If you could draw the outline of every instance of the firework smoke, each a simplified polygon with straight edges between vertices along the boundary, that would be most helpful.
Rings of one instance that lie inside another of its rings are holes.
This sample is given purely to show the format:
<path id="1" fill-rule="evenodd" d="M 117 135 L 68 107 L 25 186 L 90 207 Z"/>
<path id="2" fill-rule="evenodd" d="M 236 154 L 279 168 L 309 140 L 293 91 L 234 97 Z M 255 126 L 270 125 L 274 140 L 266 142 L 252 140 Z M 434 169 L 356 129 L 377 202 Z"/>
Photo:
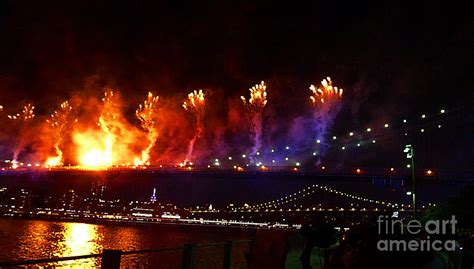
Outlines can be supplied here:
<path id="1" fill-rule="evenodd" d="M 8 115 L 8 118 L 16 122 L 15 135 L 15 143 L 13 152 L 13 156 L 12 160 L 13 166 L 16 166 L 17 158 L 19 154 L 23 148 L 24 141 L 23 140 L 23 130 L 28 124 L 35 116 L 34 111 L 35 107 L 31 104 L 26 104 L 23 108 L 21 112 L 14 115 Z"/>
<path id="2" fill-rule="evenodd" d="M 325 141 L 325 137 L 327 133 L 333 124 L 334 120 L 340 109 L 343 91 L 343 89 L 339 89 L 336 87 L 332 86 L 332 82 L 330 77 L 326 77 L 328 78 L 322 80 L 320 87 L 316 88 L 313 84 L 309 88 L 312 94 L 311 93 L 310 99 L 312 103 L 314 108 L 312 122 L 313 120 L 313 130 L 316 135 L 315 140 L 319 140 L 323 146 L 320 150 L 321 153 L 324 153 L 327 148 Z"/>
<path id="3" fill-rule="evenodd" d="M 264 109 L 267 103 L 267 97 L 266 86 L 263 80 L 261 83 L 256 85 L 249 89 L 250 93 L 250 99 L 247 101 L 245 97 L 241 95 L 241 98 L 246 108 L 248 117 L 251 124 L 251 134 L 254 140 L 254 145 L 251 150 L 251 156 L 254 157 L 256 153 L 260 148 L 262 143 L 262 135 L 263 113 Z"/>
<path id="4" fill-rule="evenodd" d="M 115 121 L 120 117 L 120 113 L 119 103 L 117 97 L 112 90 L 104 93 L 104 97 L 102 99 L 104 105 L 102 113 L 99 119 L 99 124 L 102 130 L 105 135 L 104 140 L 105 138 L 104 162 L 108 165 L 111 165 L 113 162 L 113 147 L 116 141 L 116 136 L 113 135 L 117 128 Z"/>
<path id="5" fill-rule="evenodd" d="M 54 166 L 58 166 L 63 165 L 63 153 L 60 147 L 62 141 L 64 137 L 67 132 L 70 122 L 70 112 L 72 111 L 72 107 L 68 101 L 64 101 L 60 106 L 58 110 L 54 111 L 54 113 L 50 115 L 50 118 L 46 120 L 50 127 L 53 131 L 54 137 L 53 136 L 54 145 L 53 145 L 55 152 L 56 156 L 50 157 L 46 159 L 45 165 L 49 167 Z"/>
<path id="6" fill-rule="evenodd" d="M 7 116 L 12 123 L 6 127 L 11 127 L 12 141 L 9 151 L 14 153 L 14 161 L 27 161 L 23 157 L 25 144 L 35 163 L 44 163 L 46 167 L 52 167 L 66 165 L 78 165 L 78 168 L 97 169 L 119 166 L 166 165 L 192 161 L 197 163 L 224 158 L 233 164 L 242 161 L 256 163 L 260 162 L 285 164 L 289 162 L 280 162 L 282 158 L 294 156 L 296 161 L 305 161 L 299 156 L 315 156 L 323 153 L 327 146 L 324 142 L 324 138 L 329 131 L 339 110 L 342 98 L 342 90 L 332 86 L 331 78 L 327 78 L 318 86 L 310 85 L 311 94 L 310 98 L 314 107 L 304 115 L 294 118 L 287 128 L 278 128 L 288 123 L 263 117 L 270 116 L 272 111 L 268 111 L 266 86 L 263 81 L 251 88 L 249 96 L 241 97 L 242 100 L 232 99 L 228 107 L 222 106 L 210 107 L 205 104 L 207 97 L 202 90 L 191 91 L 185 100 L 171 97 L 162 100 L 150 92 L 134 110 L 137 124 L 132 124 L 124 113 L 130 110 L 117 92 L 106 90 L 102 99 L 91 96 L 75 95 L 67 102 L 63 102 L 54 112 L 39 123 L 31 120 L 35 117 L 33 105 L 26 105 L 20 113 Z M 263 144 L 266 138 L 272 141 L 272 154 L 275 148 L 280 155 L 270 154 Z M 190 116 L 190 121 L 182 121 L 186 113 Z M 185 110 L 176 110 L 177 104 L 181 104 Z M 284 153 L 278 150 L 283 145 L 285 149 Z M 268 127 L 267 122 L 276 122 Z M 229 112 L 225 118 L 225 108 Z M 266 129 L 263 135 L 264 120 Z M 242 117 L 242 111 L 248 116 Z M 248 129 L 241 127 L 248 124 Z M 283 133 L 288 135 L 282 138 Z"/>
<path id="7" fill-rule="evenodd" d="M 204 128 L 203 125 L 204 107 L 205 101 L 204 94 L 202 90 L 196 91 L 196 90 L 188 94 L 188 101 L 185 101 L 182 105 L 184 109 L 192 112 L 194 116 L 195 120 L 195 132 L 193 138 L 189 141 L 188 148 L 184 164 L 192 160 L 194 146 L 195 142 L 202 134 Z"/>
<path id="8" fill-rule="evenodd" d="M 137 158 L 135 161 L 135 165 L 149 164 L 150 156 L 150 152 L 156 142 L 158 138 L 158 131 L 156 127 L 158 120 L 158 104 L 159 96 L 154 96 L 150 91 L 146 100 L 141 104 L 139 106 L 135 113 L 141 124 L 141 127 L 147 132 L 147 136 L 149 143 L 147 147 L 143 150 L 141 155 L 141 159 Z"/>
<path id="9" fill-rule="evenodd" d="M 122 114 L 123 108 L 122 100 L 118 94 L 112 91 L 106 91 L 102 100 L 102 105 L 99 116 L 98 123 L 92 127 L 89 123 L 85 129 L 76 130 L 73 134 L 73 139 L 76 146 L 78 163 L 82 166 L 89 168 L 102 167 L 106 167 L 114 165 L 131 165 L 138 154 L 135 149 L 142 147 L 141 142 L 141 132 L 135 127 L 126 121 Z"/>

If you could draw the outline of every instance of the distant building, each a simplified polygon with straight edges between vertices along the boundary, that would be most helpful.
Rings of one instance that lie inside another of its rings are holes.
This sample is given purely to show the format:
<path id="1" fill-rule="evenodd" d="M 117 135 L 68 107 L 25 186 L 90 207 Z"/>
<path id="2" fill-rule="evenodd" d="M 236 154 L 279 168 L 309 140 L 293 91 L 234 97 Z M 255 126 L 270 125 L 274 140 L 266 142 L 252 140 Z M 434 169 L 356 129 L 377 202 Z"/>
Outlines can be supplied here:
<path id="1" fill-rule="evenodd" d="M 150 198 L 150 202 L 155 203 L 157 201 L 156 194 L 156 188 L 154 188 L 153 191 L 153 193 L 151 197 Z"/>
<path id="2" fill-rule="evenodd" d="M 103 199 L 106 186 L 104 182 L 94 182 L 92 183 L 91 192 L 91 198 L 93 198 L 93 200 L 102 199 Z"/>
<path id="3" fill-rule="evenodd" d="M 62 208 L 67 209 L 77 209 L 79 208 L 79 204 L 78 203 L 80 199 L 73 189 L 72 191 L 72 189 L 67 192 L 68 193 L 63 194 L 63 196 L 61 200 L 62 206 Z"/>

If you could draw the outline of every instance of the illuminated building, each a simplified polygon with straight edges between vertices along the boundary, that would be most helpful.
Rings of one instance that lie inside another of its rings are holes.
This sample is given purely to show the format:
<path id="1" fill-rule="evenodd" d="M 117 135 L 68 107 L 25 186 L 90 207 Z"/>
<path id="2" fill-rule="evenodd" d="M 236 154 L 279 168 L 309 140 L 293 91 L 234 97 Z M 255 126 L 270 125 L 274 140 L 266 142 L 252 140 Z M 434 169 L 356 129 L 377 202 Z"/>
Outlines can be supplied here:
<path id="1" fill-rule="evenodd" d="M 157 201 L 156 194 L 156 188 L 154 188 L 153 191 L 153 193 L 151 197 L 150 198 L 150 202 L 155 203 Z"/>

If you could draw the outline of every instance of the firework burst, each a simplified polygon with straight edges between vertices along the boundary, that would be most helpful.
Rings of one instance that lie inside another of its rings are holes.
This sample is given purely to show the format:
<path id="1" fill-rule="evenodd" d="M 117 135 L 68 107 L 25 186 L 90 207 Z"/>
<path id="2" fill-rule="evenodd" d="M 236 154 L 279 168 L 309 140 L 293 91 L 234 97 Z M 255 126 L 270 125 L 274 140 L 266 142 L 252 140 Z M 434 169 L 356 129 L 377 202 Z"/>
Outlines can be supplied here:
<path id="1" fill-rule="evenodd" d="M 102 105 L 96 126 L 90 125 L 84 129 L 76 130 L 73 134 L 73 140 L 76 145 L 77 161 L 80 166 L 89 169 L 100 169 L 109 167 L 113 165 L 133 165 L 134 159 L 138 157 L 135 149 L 142 146 L 139 139 L 140 133 L 138 129 L 127 122 L 122 113 L 123 109 L 123 104 L 119 94 L 112 91 L 106 91 L 102 99 Z"/>
<path id="2" fill-rule="evenodd" d="M 12 162 L 14 168 L 17 163 L 17 158 L 23 147 L 24 141 L 23 137 L 23 133 L 24 129 L 28 124 L 35 116 L 34 112 L 35 106 L 29 103 L 24 106 L 21 112 L 13 115 L 8 115 L 7 117 L 12 120 L 16 122 L 15 134 L 14 135 L 15 139 Z"/>
<path id="3" fill-rule="evenodd" d="M 241 98 L 246 108 L 251 126 L 251 133 L 254 139 L 254 144 L 251 155 L 255 156 L 256 152 L 261 148 L 262 140 L 263 111 L 267 103 L 267 97 L 266 86 L 263 80 L 261 83 L 256 85 L 249 89 L 250 93 L 250 98 L 248 101 L 243 95 Z"/>
<path id="4" fill-rule="evenodd" d="M 332 86 L 332 82 L 330 77 L 326 77 L 328 78 L 322 80 L 321 82 L 321 86 L 317 88 L 313 85 L 312 84 L 309 88 L 312 93 L 313 94 L 309 97 L 311 101 L 314 106 L 319 106 L 323 105 L 327 103 L 329 104 L 337 101 L 342 98 L 343 90 L 344 89 L 338 89 L 338 87 L 334 87 Z"/>
<path id="5" fill-rule="evenodd" d="M 189 110 L 194 111 L 194 113 L 198 115 L 202 113 L 204 109 L 205 99 L 204 92 L 201 90 L 194 90 L 194 91 L 188 94 L 188 101 L 184 101 L 183 105 L 182 105 L 185 110 Z"/>
<path id="6" fill-rule="evenodd" d="M 188 94 L 188 98 L 182 105 L 184 109 L 193 113 L 195 120 L 195 130 L 193 138 L 189 141 L 188 146 L 186 157 L 184 163 L 190 162 L 192 160 L 195 141 L 201 136 L 204 128 L 203 124 L 203 120 L 205 103 L 205 96 L 202 90 L 195 90 Z"/>
<path id="7" fill-rule="evenodd" d="M 326 151 L 327 145 L 324 141 L 327 133 L 332 126 L 335 118 L 339 111 L 340 110 L 343 93 L 343 89 L 339 89 L 332 85 L 332 81 L 329 76 L 321 81 L 321 85 L 317 87 L 312 84 L 309 88 L 312 94 L 311 93 L 310 99 L 314 108 L 313 113 L 312 126 L 316 136 L 316 140 L 321 144 L 320 152 L 322 155 Z"/>
<path id="8" fill-rule="evenodd" d="M 53 136 L 54 145 L 53 145 L 56 155 L 57 156 L 48 157 L 45 163 L 46 167 L 59 166 L 63 164 L 63 153 L 60 147 L 62 141 L 68 129 L 70 121 L 71 121 L 70 116 L 70 112 L 72 111 L 72 107 L 68 101 L 64 101 L 56 111 L 54 111 L 46 121 L 54 132 L 54 138 Z"/>
<path id="9" fill-rule="evenodd" d="M 24 106 L 21 112 L 14 115 L 8 115 L 8 118 L 19 122 L 26 122 L 33 119 L 35 116 L 34 111 L 35 107 L 31 104 L 28 104 Z"/>
<path id="10" fill-rule="evenodd" d="M 143 129 L 147 131 L 147 137 L 149 141 L 148 145 L 142 152 L 141 159 L 137 158 L 134 163 L 137 165 L 149 164 L 150 156 L 150 152 L 152 148 L 155 144 L 158 138 L 158 132 L 156 128 L 158 121 L 158 104 L 159 96 L 155 96 L 149 91 L 147 99 L 142 103 L 144 104 L 140 104 L 135 114 L 139 120 Z"/>
<path id="11" fill-rule="evenodd" d="M 102 161 L 105 165 L 110 166 L 113 162 L 113 147 L 116 140 L 116 136 L 114 135 L 115 121 L 119 118 L 120 112 L 118 97 L 113 91 L 109 91 L 104 93 L 104 97 L 102 98 L 103 104 L 103 110 L 101 115 L 99 118 L 99 124 L 104 134 L 105 143 L 105 147 L 104 151 L 102 155 L 103 160 Z"/>

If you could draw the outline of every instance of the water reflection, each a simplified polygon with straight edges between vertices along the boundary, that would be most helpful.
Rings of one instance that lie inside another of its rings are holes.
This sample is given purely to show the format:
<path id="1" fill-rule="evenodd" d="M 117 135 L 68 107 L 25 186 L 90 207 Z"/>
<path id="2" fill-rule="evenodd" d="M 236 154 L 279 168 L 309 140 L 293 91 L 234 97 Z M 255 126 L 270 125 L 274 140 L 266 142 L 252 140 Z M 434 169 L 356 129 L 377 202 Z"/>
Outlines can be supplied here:
<path id="1" fill-rule="evenodd" d="M 25 227 L 23 227 L 25 232 L 20 235 L 19 242 L 19 254 L 23 256 L 24 255 L 29 254 L 33 252 L 34 255 L 42 256 L 46 255 L 47 258 L 50 254 L 48 246 L 57 239 L 55 233 L 51 229 L 51 225 L 46 222 L 30 222 L 32 221 L 26 223 Z M 12 223 L 10 229 L 6 229 L 7 231 L 13 229 L 20 229 L 23 228 L 19 225 L 15 225 L 15 223 Z M 33 248 L 30 246 L 36 246 Z"/>
<path id="2" fill-rule="evenodd" d="M 207 227 L 201 227 L 165 225 L 114 225 L 110 224 L 104 225 L 80 223 L 33 220 L 20 220 L 0 218 L 0 261 L 10 261 L 26 259 L 40 259 L 44 258 L 74 256 L 101 253 L 103 249 L 118 249 L 126 251 L 130 250 L 151 249 L 180 246 L 184 243 L 207 242 L 220 242 L 234 238 L 248 238 L 252 232 L 244 229 L 219 229 Z M 123 267 L 134 268 L 138 265 L 149 264 L 151 268 L 156 268 L 155 264 L 162 263 L 165 259 L 172 269 L 175 260 L 177 265 L 181 260 L 181 252 L 172 253 L 159 253 L 151 255 L 127 255 L 122 257 Z M 100 267 L 100 258 L 98 259 L 88 259 L 44 265 L 53 268 L 91 268 Z"/>
<path id="3" fill-rule="evenodd" d="M 99 253 L 101 249 L 99 243 L 100 239 L 97 226 L 88 224 L 80 223 L 62 223 L 63 227 L 63 240 L 59 242 L 57 252 L 57 256 L 73 256 L 91 254 L 95 253 Z"/>
<path id="4" fill-rule="evenodd" d="M 117 240 L 115 246 L 114 244 L 114 248 L 126 251 L 126 250 L 141 249 L 143 248 L 140 241 L 141 241 L 140 235 L 138 230 L 130 227 L 120 227 L 122 228 L 114 229 L 110 236 L 116 237 L 121 239 Z"/>

